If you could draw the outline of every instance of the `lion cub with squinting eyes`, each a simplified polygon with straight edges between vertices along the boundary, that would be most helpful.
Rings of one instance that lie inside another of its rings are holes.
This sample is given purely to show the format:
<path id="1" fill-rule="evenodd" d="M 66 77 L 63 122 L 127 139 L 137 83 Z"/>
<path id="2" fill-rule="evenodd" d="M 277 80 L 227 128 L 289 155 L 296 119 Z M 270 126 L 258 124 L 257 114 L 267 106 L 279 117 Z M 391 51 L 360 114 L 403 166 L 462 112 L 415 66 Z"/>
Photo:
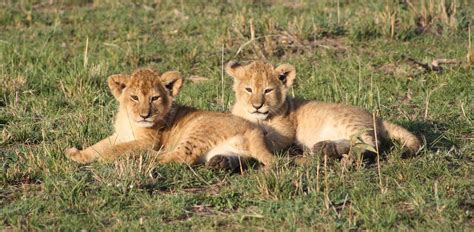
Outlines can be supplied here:
<path id="1" fill-rule="evenodd" d="M 276 68 L 272 65 L 258 60 L 247 65 L 242 65 L 236 62 L 229 62 L 226 66 L 226 72 L 234 78 L 233 89 L 236 97 L 236 101 L 232 109 L 233 114 L 259 124 L 265 130 L 267 142 L 272 151 L 280 150 L 294 143 L 299 146 L 308 148 L 315 152 L 321 152 L 331 157 L 340 157 L 344 154 L 348 154 L 351 148 L 351 138 L 358 135 L 364 143 L 376 149 L 382 139 L 393 138 L 401 141 L 407 153 L 414 154 L 421 148 L 421 142 L 417 137 L 402 127 L 375 117 L 375 129 L 377 136 L 377 141 L 374 132 L 374 119 L 372 114 L 363 109 L 341 104 L 328 103 L 295 99 L 286 95 L 296 76 L 295 68 L 288 64 L 282 64 Z"/>
<path id="2" fill-rule="evenodd" d="M 214 155 L 221 155 L 225 157 L 246 156 L 254 158 L 267 166 L 273 163 L 274 157 L 267 147 L 265 142 L 263 133 L 258 127 L 243 119 L 229 114 L 202 111 L 173 103 L 174 99 L 180 91 L 183 80 L 179 73 L 174 71 L 165 72 L 161 75 L 151 70 L 145 69 L 136 71 L 129 75 L 114 75 L 108 78 L 108 85 L 113 95 L 120 103 L 115 122 L 115 132 L 107 138 L 83 150 L 71 148 L 66 151 L 66 155 L 73 160 L 80 163 L 87 163 L 96 160 L 113 160 L 122 154 L 140 149 L 150 150 L 157 144 L 166 151 L 157 158 L 162 163 L 177 162 L 181 163 L 194 164 L 209 161 Z"/>

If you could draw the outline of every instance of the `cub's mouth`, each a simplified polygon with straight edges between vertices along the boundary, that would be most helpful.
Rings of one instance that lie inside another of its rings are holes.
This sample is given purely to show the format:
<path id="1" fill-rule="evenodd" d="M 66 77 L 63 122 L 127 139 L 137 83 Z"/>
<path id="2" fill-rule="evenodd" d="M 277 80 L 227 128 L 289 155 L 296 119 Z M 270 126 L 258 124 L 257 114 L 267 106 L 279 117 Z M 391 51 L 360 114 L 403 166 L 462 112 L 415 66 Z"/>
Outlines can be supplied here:
<path id="1" fill-rule="evenodd" d="M 259 111 L 255 111 L 253 112 L 252 113 L 252 114 L 256 114 L 267 115 L 269 114 L 269 111 L 263 112 Z"/>

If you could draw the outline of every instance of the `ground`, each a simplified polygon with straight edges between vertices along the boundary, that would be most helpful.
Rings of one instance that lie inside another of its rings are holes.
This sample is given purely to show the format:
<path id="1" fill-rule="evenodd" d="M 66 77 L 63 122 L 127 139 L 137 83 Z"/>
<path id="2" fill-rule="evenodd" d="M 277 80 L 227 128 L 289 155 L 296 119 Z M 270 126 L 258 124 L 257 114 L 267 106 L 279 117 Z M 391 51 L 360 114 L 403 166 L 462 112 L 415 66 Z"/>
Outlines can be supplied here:
<path id="1" fill-rule="evenodd" d="M 0 4 L 0 159 L 2 167 L 0 178 L 0 230 L 99 230 L 103 229 L 254 230 L 413 230 L 472 230 L 474 225 L 473 123 L 473 74 L 471 41 L 474 4 L 471 0 L 447 1 L 351 1 L 212 1 L 120 1 L 65 0 L 58 1 L 7 1 Z M 106 78 L 111 74 L 128 73 L 139 67 L 150 67 L 161 71 L 178 70 L 188 79 L 178 99 L 180 103 L 215 111 L 228 111 L 233 101 L 230 78 L 222 73 L 222 63 L 231 60 L 248 61 L 264 58 L 275 64 L 290 63 L 297 68 L 297 81 L 290 94 L 304 98 L 355 105 L 372 111 L 384 118 L 402 125 L 424 139 L 425 147 L 416 157 L 402 158 L 399 146 L 381 156 L 380 164 L 327 162 L 317 156 L 306 166 L 292 166 L 287 151 L 280 153 L 278 166 L 269 172 L 251 171 L 240 174 L 210 171 L 203 166 L 158 165 L 153 157 L 142 154 L 112 162 L 79 165 L 68 160 L 63 152 L 66 147 L 90 145 L 111 133 L 113 116 L 117 103 L 106 87 Z"/>

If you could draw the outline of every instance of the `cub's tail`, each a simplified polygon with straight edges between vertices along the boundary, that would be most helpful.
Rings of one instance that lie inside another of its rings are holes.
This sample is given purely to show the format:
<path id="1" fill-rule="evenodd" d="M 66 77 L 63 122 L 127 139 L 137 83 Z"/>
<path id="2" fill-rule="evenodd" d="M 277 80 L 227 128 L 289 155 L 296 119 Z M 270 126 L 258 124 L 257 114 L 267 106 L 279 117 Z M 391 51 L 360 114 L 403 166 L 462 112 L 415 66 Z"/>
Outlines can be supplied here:
<path id="1" fill-rule="evenodd" d="M 389 138 L 398 140 L 398 141 L 402 142 L 405 149 L 406 149 L 407 155 L 413 155 L 417 153 L 420 149 L 422 144 L 419 138 L 404 128 L 395 124 L 391 123 L 387 121 L 383 121 L 383 125 L 388 134 Z"/>

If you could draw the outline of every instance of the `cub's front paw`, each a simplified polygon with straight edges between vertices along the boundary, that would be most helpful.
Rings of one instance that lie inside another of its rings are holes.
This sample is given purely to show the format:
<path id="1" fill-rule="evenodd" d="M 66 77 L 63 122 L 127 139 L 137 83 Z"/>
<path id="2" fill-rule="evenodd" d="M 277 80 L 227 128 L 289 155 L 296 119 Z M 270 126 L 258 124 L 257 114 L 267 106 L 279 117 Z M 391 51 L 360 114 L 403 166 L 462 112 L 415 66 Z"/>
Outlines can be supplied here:
<path id="1" fill-rule="evenodd" d="M 79 163 L 83 164 L 92 162 L 95 158 L 91 156 L 81 152 L 81 151 L 74 147 L 72 148 L 66 149 L 65 153 L 67 157 L 78 163 Z"/>

